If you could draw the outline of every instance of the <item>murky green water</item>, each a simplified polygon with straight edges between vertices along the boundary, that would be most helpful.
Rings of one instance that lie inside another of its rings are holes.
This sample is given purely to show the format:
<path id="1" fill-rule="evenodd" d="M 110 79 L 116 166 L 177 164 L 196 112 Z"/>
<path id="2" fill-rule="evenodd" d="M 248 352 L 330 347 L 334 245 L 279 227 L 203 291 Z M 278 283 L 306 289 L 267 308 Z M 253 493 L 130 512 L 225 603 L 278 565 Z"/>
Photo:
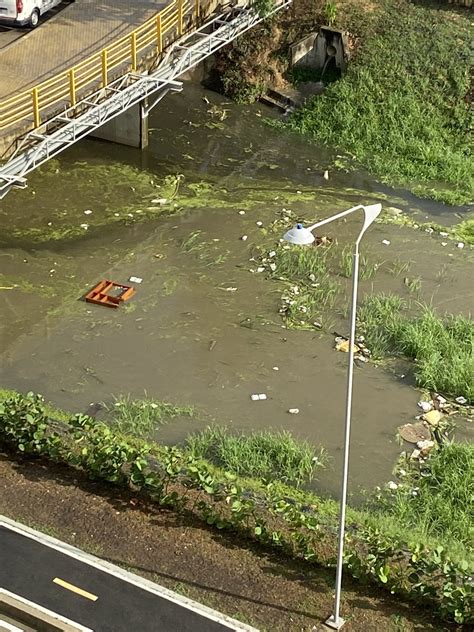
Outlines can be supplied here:
<path id="1" fill-rule="evenodd" d="M 293 136 L 276 132 L 262 122 L 261 108 L 237 106 L 190 83 L 181 94 L 169 96 L 152 115 L 150 148 L 144 152 L 90 140 L 82 143 L 31 177 L 28 190 L 11 193 L 3 202 L 0 214 L 2 229 L 0 258 L 3 335 L 2 383 L 7 387 L 41 392 L 59 406 L 76 411 L 85 410 L 91 402 L 108 401 L 122 392 L 196 405 L 202 419 L 171 424 L 158 430 L 163 441 L 180 441 L 190 431 L 214 420 L 243 431 L 265 427 L 282 428 L 326 447 L 334 459 L 319 484 L 325 491 L 338 493 L 341 458 L 347 356 L 333 350 L 333 335 L 284 329 L 278 313 L 281 285 L 264 277 L 251 260 L 257 246 L 274 242 L 277 236 L 267 234 L 268 225 L 287 207 L 310 221 L 356 204 L 377 201 L 402 209 L 421 220 L 428 216 L 449 224 L 458 220 L 448 208 L 380 188 L 363 174 L 335 172 L 329 155 Z M 440 237 L 406 228 L 377 224 L 364 242 L 381 266 L 374 279 L 362 282 L 361 292 L 392 291 L 433 304 L 450 313 L 473 312 L 472 252 Z M 416 416 L 419 393 L 412 385 L 406 367 L 378 368 L 368 365 L 356 370 L 351 465 L 351 489 L 368 488 L 387 480 L 400 449 L 395 440 L 396 428 Z M 144 278 L 133 300 L 116 311 L 77 300 L 103 277 L 126 283 L 131 275 Z M 341 278 L 342 296 L 328 329 L 348 333 L 344 308 L 348 298 L 348 281 Z M 342 245 L 349 242 L 360 220 L 355 218 L 328 231 Z M 422 282 L 414 297 L 403 281 L 407 275 Z M 409 272 L 395 274 L 389 269 L 409 261 Z M 251 393 L 267 393 L 267 401 L 250 401 Z M 287 414 L 289 408 L 300 408 L 299 415 Z M 329 182 L 322 176 L 329 167 Z"/>

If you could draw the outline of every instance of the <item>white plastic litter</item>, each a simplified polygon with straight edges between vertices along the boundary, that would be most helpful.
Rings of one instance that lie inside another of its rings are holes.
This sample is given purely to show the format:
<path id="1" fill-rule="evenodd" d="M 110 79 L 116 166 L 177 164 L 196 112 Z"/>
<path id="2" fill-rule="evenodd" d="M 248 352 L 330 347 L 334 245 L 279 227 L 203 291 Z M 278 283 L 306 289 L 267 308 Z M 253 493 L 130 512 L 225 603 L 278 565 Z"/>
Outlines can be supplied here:
<path id="1" fill-rule="evenodd" d="M 279 371 L 279 367 L 277 366 L 275 366 L 271 368 L 275 371 Z"/>
<path id="2" fill-rule="evenodd" d="M 460 396 L 456 398 L 455 397 L 455 401 L 459 404 L 463 405 L 467 403 L 467 399 L 465 397 L 461 396 Z"/>
<path id="3" fill-rule="evenodd" d="M 251 395 L 251 399 L 252 401 L 265 400 L 267 399 L 267 395 L 265 393 L 261 393 L 259 394 L 253 394 Z"/>
<path id="4" fill-rule="evenodd" d="M 248 238 L 248 236 L 247 235 L 243 235 L 241 238 L 242 241 L 246 241 Z"/>
<path id="5" fill-rule="evenodd" d="M 420 401 L 419 400 L 418 405 L 425 413 L 431 411 L 433 408 L 433 404 L 429 401 Z"/>
<path id="6" fill-rule="evenodd" d="M 463 242 L 459 242 L 458 244 L 457 242 L 457 246 L 459 249 L 463 249 L 464 248 L 464 244 Z"/>
<path id="7" fill-rule="evenodd" d="M 92 210 L 88 209 L 84 211 L 84 214 L 88 215 L 92 214 Z"/>
<path id="8" fill-rule="evenodd" d="M 293 414 L 297 414 L 299 413 L 299 409 L 297 408 L 290 408 L 288 411 L 288 413 Z"/>
<path id="9" fill-rule="evenodd" d="M 388 244 L 389 246 L 391 242 L 389 240 L 384 239 L 381 243 L 388 246 Z"/>
<path id="10" fill-rule="evenodd" d="M 129 279 L 129 283 L 130 282 L 138 284 L 142 283 L 143 279 L 139 277 L 133 276 L 132 275 Z"/>
<path id="11" fill-rule="evenodd" d="M 263 222 L 262 221 L 258 221 L 257 220 L 256 225 L 259 227 L 263 226 Z"/>
<path id="12" fill-rule="evenodd" d="M 239 213 L 239 215 L 245 215 L 245 211 L 244 210 L 240 210 Z"/>

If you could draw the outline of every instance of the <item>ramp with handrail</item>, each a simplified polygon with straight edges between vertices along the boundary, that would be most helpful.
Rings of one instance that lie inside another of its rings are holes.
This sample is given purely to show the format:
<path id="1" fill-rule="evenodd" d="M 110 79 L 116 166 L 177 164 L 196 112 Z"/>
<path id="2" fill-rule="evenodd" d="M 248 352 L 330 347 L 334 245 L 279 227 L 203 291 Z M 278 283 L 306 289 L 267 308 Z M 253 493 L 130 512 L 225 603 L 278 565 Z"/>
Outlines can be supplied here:
<path id="1" fill-rule="evenodd" d="M 264 17 L 249 3 L 244 6 L 238 6 L 216 15 L 198 27 L 194 25 L 200 17 L 202 6 L 195 0 L 191 3 L 176 0 L 159 15 L 173 7 L 164 23 L 169 30 L 163 31 L 163 23 L 160 19 L 161 29 L 139 40 L 134 32 L 129 36 L 134 44 L 119 57 L 109 55 L 111 49 L 116 50 L 115 45 L 100 53 L 100 68 L 90 72 L 88 84 L 71 83 L 69 71 L 69 91 L 65 93 L 59 88 L 50 94 L 50 101 L 39 101 L 38 95 L 26 111 L 26 117 L 33 115 L 33 130 L 24 135 L 9 160 L 0 167 L 0 200 L 13 188 L 26 186 L 26 175 L 51 158 L 136 104 L 153 96 L 154 102 L 148 106 L 147 112 L 153 107 L 171 90 L 181 90 L 181 83 L 176 79 L 219 49 L 231 42 L 267 17 L 289 6 L 292 0 L 275 0 L 273 7 Z M 171 33 L 174 27 L 177 31 L 177 40 L 166 48 L 165 33 Z M 48 117 L 48 109 L 63 103 L 64 111 Z M 34 94 L 41 89 L 50 90 L 51 84 L 46 82 L 32 89 Z M 118 77 L 111 80 L 109 73 L 116 69 Z M 139 62 L 146 62 L 147 67 L 140 73 Z M 47 117 L 46 121 L 35 124 L 43 114 Z M 86 96 L 82 96 L 81 89 L 86 91 Z M 97 65 L 98 61 L 93 55 L 92 59 Z M 59 75 L 63 82 L 66 77 Z M 188 14 L 191 19 L 186 23 Z"/>

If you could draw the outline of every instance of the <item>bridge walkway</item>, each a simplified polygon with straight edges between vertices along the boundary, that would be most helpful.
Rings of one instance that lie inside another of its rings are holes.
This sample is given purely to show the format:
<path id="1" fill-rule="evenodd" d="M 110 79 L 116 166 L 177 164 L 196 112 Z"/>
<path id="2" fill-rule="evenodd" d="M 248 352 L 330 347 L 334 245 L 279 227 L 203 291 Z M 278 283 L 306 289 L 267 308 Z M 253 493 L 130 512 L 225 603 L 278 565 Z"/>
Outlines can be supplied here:
<path id="1" fill-rule="evenodd" d="M 74 66 L 135 29 L 157 13 L 168 4 L 170 0 L 79 0 L 68 5 L 55 17 L 10 45 L 6 50 L 0 53 L 0 101 L 38 84 L 61 72 Z"/>

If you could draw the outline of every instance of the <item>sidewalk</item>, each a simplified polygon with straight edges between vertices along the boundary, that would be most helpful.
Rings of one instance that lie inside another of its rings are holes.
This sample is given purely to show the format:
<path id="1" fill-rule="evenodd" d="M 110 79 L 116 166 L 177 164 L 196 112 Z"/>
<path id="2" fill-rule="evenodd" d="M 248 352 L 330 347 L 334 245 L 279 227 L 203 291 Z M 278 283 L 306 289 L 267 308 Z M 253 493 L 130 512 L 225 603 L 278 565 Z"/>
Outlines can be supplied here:
<path id="1" fill-rule="evenodd" d="M 0 53 L 0 100 L 10 97 L 49 78 L 54 75 L 71 67 L 131 31 L 151 17 L 167 4 L 168 0 L 78 0 L 63 9 L 60 13 L 17 40 Z"/>

